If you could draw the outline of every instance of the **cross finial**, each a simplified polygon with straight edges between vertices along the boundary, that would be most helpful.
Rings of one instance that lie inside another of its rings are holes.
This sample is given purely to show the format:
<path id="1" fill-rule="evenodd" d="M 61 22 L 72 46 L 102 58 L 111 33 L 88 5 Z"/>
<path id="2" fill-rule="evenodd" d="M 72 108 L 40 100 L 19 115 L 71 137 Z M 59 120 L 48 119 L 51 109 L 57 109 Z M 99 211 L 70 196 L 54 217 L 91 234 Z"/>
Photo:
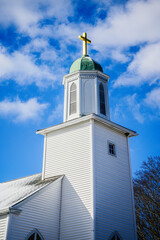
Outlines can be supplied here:
<path id="1" fill-rule="evenodd" d="M 87 43 L 90 44 L 91 42 L 91 40 L 87 39 L 87 34 L 85 31 L 82 36 L 81 34 L 79 37 L 79 40 L 80 38 L 83 42 L 83 55 L 87 55 Z"/>

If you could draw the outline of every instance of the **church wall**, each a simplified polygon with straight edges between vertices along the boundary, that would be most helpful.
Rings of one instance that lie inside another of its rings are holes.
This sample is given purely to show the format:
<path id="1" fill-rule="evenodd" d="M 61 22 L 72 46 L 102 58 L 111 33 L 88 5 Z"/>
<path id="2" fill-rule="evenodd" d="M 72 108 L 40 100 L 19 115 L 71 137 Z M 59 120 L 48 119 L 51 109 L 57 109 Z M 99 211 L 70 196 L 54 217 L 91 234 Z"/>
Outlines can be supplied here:
<path id="1" fill-rule="evenodd" d="M 8 215 L 3 215 L 1 216 L 0 217 L 0 240 L 5 240 L 6 232 L 7 225 Z"/>
<path id="2" fill-rule="evenodd" d="M 108 239 L 112 232 L 118 231 L 121 236 L 123 240 L 135 240 L 136 238 L 135 234 L 134 217 L 132 197 L 132 192 L 131 185 L 129 155 L 128 153 L 127 138 L 126 136 L 121 134 L 98 123 L 95 123 L 95 142 L 94 140 L 95 148 L 95 181 L 96 197 L 95 195 L 96 203 L 95 209 L 96 215 L 96 239 Z M 116 152 L 116 156 L 109 155 L 108 150 L 108 141 L 109 141 L 115 144 Z"/>
<path id="3" fill-rule="evenodd" d="M 58 240 L 59 224 L 60 203 L 61 187 L 61 179 L 57 179 L 56 181 L 48 185 L 42 189 L 26 199 L 20 203 L 15 206 L 22 210 L 18 215 L 14 214 L 10 214 L 10 219 L 9 230 L 7 240 L 25 240 L 27 235 L 34 229 L 38 229 L 40 233 L 41 233 L 45 240 Z"/>
<path id="4" fill-rule="evenodd" d="M 91 129 L 90 122 L 88 121 L 86 122 L 80 123 L 48 133 L 47 136 L 46 155 L 45 178 L 61 174 L 65 174 L 63 181 L 62 194 L 62 201 L 61 224 L 61 232 L 60 239 L 66 240 L 70 239 L 79 240 L 81 239 L 86 240 L 93 239 L 93 199 L 92 195 L 93 187 L 92 179 L 91 160 Z"/>

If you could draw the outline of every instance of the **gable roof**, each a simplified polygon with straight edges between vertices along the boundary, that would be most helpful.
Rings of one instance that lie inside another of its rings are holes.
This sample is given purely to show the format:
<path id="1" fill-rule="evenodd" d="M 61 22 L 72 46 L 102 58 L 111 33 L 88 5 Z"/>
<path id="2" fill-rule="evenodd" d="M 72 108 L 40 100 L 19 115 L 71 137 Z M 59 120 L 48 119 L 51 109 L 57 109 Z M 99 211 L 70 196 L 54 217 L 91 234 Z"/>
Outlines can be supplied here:
<path id="1" fill-rule="evenodd" d="M 43 180 L 42 179 L 42 174 L 36 174 L 34 175 L 33 175 L 18 179 L 2 183 L 0 183 L 0 212 L 4 212 L 3 210 L 9 209 L 9 208 L 28 197 L 39 190 L 46 186 L 60 177 L 61 176 L 57 176 Z"/>

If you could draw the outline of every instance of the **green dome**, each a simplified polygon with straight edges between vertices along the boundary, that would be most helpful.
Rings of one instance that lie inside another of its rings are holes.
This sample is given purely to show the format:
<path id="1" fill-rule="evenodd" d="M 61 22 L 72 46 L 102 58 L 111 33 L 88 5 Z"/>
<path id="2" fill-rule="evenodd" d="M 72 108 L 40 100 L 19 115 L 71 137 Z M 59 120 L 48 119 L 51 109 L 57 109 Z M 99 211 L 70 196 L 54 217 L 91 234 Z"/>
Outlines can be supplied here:
<path id="1" fill-rule="evenodd" d="M 103 70 L 100 64 L 96 62 L 91 58 L 87 55 L 83 55 L 82 57 L 73 62 L 73 63 L 70 68 L 70 73 L 81 70 L 97 70 L 103 72 Z"/>

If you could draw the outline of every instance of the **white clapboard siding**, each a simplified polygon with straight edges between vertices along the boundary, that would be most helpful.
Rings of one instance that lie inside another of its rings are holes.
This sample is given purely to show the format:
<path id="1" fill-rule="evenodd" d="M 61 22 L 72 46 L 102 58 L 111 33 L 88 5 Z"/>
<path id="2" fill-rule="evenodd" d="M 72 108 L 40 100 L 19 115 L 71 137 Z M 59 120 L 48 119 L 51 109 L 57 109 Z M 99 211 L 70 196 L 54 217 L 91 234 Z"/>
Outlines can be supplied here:
<path id="1" fill-rule="evenodd" d="M 135 234 L 134 221 L 133 207 L 132 200 L 132 191 L 131 186 L 130 171 L 129 158 L 127 144 L 127 138 L 126 136 L 100 124 L 95 122 L 95 130 L 94 134 L 95 138 L 95 169 L 96 207 L 96 239 L 108 239 L 112 232 L 118 231 L 121 236 L 123 240 L 135 240 L 136 238 Z M 108 154 L 108 140 L 114 143 L 116 147 L 116 157 Z"/>
<path id="2" fill-rule="evenodd" d="M 45 175 L 46 178 L 52 176 L 61 174 L 65 174 L 63 181 L 62 202 L 61 225 L 61 231 L 60 240 L 69 240 L 73 239 L 79 240 L 81 239 L 86 240 L 93 239 L 93 211 L 92 182 L 91 159 L 91 127 L 89 122 L 84 122 L 82 123 L 78 123 L 69 127 L 62 128 L 58 130 L 48 133 L 47 135 Z"/>
<path id="3" fill-rule="evenodd" d="M 60 208 L 61 186 L 61 178 L 59 178 L 34 194 L 26 199 L 20 203 L 15 206 L 23 211 L 18 215 L 10 214 L 10 218 L 9 231 L 7 236 L 7 240 L 24 240 L 29 233 L 34 229 L 38 229 L 40 233 L 41 233 L 45 240 L 58 240 L 59 224 Z"/>
<path id="4" fill-rule="evenodd" d="M 7 225 L 7 223 L 8 215 L 3 215 L 1 216 L 0 217 L 0 240 L 5 240 Z"/>

